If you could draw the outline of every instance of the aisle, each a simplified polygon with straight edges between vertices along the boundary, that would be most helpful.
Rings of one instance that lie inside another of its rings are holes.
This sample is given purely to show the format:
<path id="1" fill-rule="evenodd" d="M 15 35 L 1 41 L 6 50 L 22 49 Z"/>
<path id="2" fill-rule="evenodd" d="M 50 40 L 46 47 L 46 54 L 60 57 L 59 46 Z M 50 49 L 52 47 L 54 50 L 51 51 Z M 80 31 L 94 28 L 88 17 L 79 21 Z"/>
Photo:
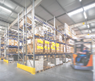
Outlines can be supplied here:
<path id="1" fill-rule="evenodd" d="M 37 74 L 35 75 L 33 75 L 24 71 L 20 69 L 16 68 L 16 64 L 12 63 L 13 64 L 7 64 L 0 61 L 0 81 L 93 81 L 93 75 L 92 71 L 79 71 L 75 70 L 70 67 L 70 63 L 59 66 L 56 67 L 45 71 Z"/>

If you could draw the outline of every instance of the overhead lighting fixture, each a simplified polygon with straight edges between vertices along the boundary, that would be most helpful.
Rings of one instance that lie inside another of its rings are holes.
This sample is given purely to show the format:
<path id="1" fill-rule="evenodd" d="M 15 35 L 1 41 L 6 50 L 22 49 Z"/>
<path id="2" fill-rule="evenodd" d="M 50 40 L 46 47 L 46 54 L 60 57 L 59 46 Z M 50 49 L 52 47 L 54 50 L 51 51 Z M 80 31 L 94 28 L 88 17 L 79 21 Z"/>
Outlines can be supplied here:
<path id="1" fill-rule="evenodd" d="M 82 2 L 82 0 L 79 0 L 79 2 Z"/>
<path id="2" fill-rule="evenodd" d="M 11 13 L 12 11 L 4 7 L 0 6 L 1 9 L 3 10 Z"/>
<path id="3" fill-rule="evenodd" d="M 87 25 L 88 28 L 91 28 L 89 27 L 91 26 Z"/>
<path id="4" fill-rule="evenodd" d="M 94 3 L 92 4 L 91 4 L 87 6 L 84 7 L 85 12 L 87 10 L 95 7 L 95 3 Z"/>
<path id="5" fill-rule="evenodd" d="M 83 12 L 85 19 L 87 19 L 87 16 L 85 12 Z"/>
<path id="6" fill-rule="evenodd" d="M 0 28 L 4 28 L 2 27 L 0 26 Z"/>
<path id="7" fill-rule="evenodd" d="M 77 14 L 84 11 L 83 10 L 81 7 L 80 9 L 78 9 L 67 14 L 70 16 Z"/>
<path id="8" fill-rule="evenodd" d="M 91 30 L 89 30 L 89 33 L 91 33 Z"/>
<path id="9" fill-rule="evenodd" d="M 95 3 L 91 4 L 87 6 L 85 6 L 82 8 L 80 8 L 76 10 L 69 13 L 67 14 L 70 16 L 72 16 L 81 12 L 83 12 L 83 10 L 84 8 L 84 12 L 85 11 L 87 10 L 95 7 Z M 78 0 L 81 2 L 83 0 Z M 83 13 L 86 15 L 85 12 Z M 86 17 L 88 16 L 84 16 Z"/>

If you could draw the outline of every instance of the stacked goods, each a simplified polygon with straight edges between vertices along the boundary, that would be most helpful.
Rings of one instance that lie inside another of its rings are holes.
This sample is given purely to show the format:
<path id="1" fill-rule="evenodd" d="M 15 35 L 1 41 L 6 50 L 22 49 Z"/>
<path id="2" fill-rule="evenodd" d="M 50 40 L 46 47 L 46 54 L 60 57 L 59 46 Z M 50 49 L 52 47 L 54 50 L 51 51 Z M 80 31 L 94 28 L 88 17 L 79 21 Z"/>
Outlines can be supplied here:
<path id="1" fill-rule="evenodd" d="M 70 53 L 70 46 L 67 46 L 67 53 Z"/>
<path id="2" fill-rule="evenodd" d="M 25 18 L 23 22 L 23 20 L 21 20 L 19 28 L 20 27 L 21 28 L 22 26 L 23 28 L 23 26 L 25 23 Z M 27 23 L 32 24 L 32 22 L 27 16 Z M 24 24 L 23 23 L 24 21 Z"/>
<path id="3" fill-rule="evenodd" d="M 1 43 L 2 44 L 4 44 L 3 40 Z"/>
<path id="4" fill-rule="evenodd" d="M 55 52 L 56 47 L 56 43 L 55 42 L 51 42 L 50 46 L 51 44 L 51 53 L 55 53 L 56 51 Z"/>
<path id="5" fill-rule="evenodd" d="M 60 53 L 61 50 L 60 47 L 61 44 L 57 43 L 56 44 L 56 53 Z"/>
<path id="6" fill-rule="evenodd" d="M 8 45 L 13 46 L 18 46 L 18 41 L 13 39 L 9 39 L 8 41 Z"/>
<path id="7" fill-rule="evenodd" d="M 60 58 L 56 58 L 56 65 L 62 64 L 62 60 Z"/>
<path id="8" fill-rule="evenodd" d="M 18 46 L 18 41 L 16 40 L 14 40 L 14 46 Z"/>
<path id="9" fill-rule="evenodd" d="M 3 47 L 0 48 L 3 49 L 4 49 L 4 45 Z"/>
<path id="10" fill-rule="evenodd" d="M 72 45 L 74 45 L 74 41 L 70 39 L 68 39 L 67 42 L 67 44 Z"/>
<path id="11" fill-rule="evenodd" d="M 60 53 L 64 53 L 64 45 L 62 44 L 60 44 Z"/>
<path id="12" fill-rule="evenodd" d="M 74 53 L 74 47 L 71 47 L 71 53 Z"/>
<path id="13" fill-rule="evenodd" d="M 59 34 L 56 36 L 56 40 L 59 42 L 63 42 L 62 37 L 63 36 Z"/>
<path id="14" fill-rule="evenodd" d="M 70 27 L 65 23 L 64 26 L 65 30 L 65 34 L 70 35 L 68 36 L 72 37 L 72 35 Z"/>
<path id="15" fill-rule="evenodd" d="M 35 54 L 42 53 L 43 53 L 44 48 L 43 47 L 43 39 L 36 38 L 35 41 Z M 27 52 L 32 54 L 33 52 L 33 40 L 31 40 L 29 44 L 28 42 L 27 48 Z"/>
<path id="16" fill-rule="evenodd" d="M 19 53 L 22 54 L 24 52 L 20 49 L 19 48 Z M 18 48 L 16 53 L 18 54 Z"/>
<path id="17" fill-rule="evenodd" d="M 50 52 L 50 42 L 45 40 L 44 41 L 44 53 L 45 53 L 49 54 Z"/>
<path id="18" fill-rule="evenodd" d="M 8 41 L 8 45 L 12 45 L 10 46 L 14 45 L 14 40 L 13 39 L 9 39 Z"/>
<path id="19" fill-rule="evenodd" d="M 42 57 L 38 60 L 35 60 L 35 67 L 36 71 L 39 71 L 44 69 L 43 66 L 44 68 L 44 63 L 43 56 L 41 56 Z M 33 67 L 33 60 L 27 60 L 27 66 L 32 67 Z"/>
<path id="20" fill-rule="evenodd" d="M 9 53 L 17 53 L 18 49 L 16 48 L 8 48 L 7 51 Z"/>

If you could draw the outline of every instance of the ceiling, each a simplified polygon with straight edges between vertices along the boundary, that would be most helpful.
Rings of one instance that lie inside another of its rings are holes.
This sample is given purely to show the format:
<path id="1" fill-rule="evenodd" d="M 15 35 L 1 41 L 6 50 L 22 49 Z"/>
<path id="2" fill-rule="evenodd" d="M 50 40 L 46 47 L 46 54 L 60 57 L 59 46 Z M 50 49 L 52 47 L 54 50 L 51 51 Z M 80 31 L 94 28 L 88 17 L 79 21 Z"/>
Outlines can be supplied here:
<path id="1" fill-rule="evenodd" d="M 37 16 L 45 21 L 46 21 L 51 24 L 53 25 L 53 19 L 55 15 L 56 21 L 56 26 L 61 27 L 63 27 L 64 23 L 67 23 L 68 25 L 72 25 L 83 22 L 88 21 L 94 19 L 95 19 L 95 7 L 92 8 L 85 11 L 87 15 L 87 19 L 84 18 L 84 16 L 83 12 L 78 13 L 72 16 L 69 16 L 68 13 L 69 13 L 76 10 L 88 5 L 93 4 L 91 3 L 95 3 L 95 0 L 82 0 L 82 2 L 79 2 L 79 0 L 42 0 L 41 4 L 35 8 L 35 13 Z M 0 26 L 2 26 L 4 27 L 0 29 L 4 30 L 8 25 L 9 24 L 10 24 L 18 17 L 18 13 L 22 11 L 25 6 L 28 7 L 32 4 L 32 0 L 25 0 L 27 1 L 23 0 L 0 0 L 0 6 L 2 6 L 0 9 Z M 79 26 L 72 29 L 75 30 L 77 35 L 86 33 L 88 34 L 90 30 L 92 34 L 93 33 L 95 32 L 95 23 L 93 22 L 94 23 L 89 23 L 90 28 L 89 28 L 85 25 Z M 7 9 L 9 10 L 6 11 L 3 9 L 2 8 L 2 7 Z M 2 34 L 1 32 L 0 34 Z"/>

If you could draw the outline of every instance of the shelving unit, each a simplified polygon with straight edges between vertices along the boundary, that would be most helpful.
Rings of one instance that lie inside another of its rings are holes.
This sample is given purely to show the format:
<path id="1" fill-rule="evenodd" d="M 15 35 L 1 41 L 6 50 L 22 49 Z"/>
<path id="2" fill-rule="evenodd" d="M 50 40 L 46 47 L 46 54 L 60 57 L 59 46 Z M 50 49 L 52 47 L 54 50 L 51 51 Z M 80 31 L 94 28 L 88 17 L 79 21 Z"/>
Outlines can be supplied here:
<path id="1" fill-rule="evenodd" d="M 29 12 L 27 12 L 26 8 L 24 12 L 24 10 L 20 13 L 18 15 L 18 27 L 17 32 L 14 31 L 10 29 L 7 29 L 4 38 L 4 48 L 5 49 L 1 49 L 3 53 L 3 50 L 4 50 L 4 58 L 9 61 L 18 61 L 17 67 L 22 69 L 23 68 L 19 66 L 31 67 L 33 69 L 33 73 L 39 72 L 39 71 L 48 69 L 57 65 L 61 65 L 62 64 L 66 61 L 67 55 L 71 55 L 70 56 L 75 52 L 68 52 L 67 48 L 74 49 L 74 45 L 72 45 L 66 42 L 69 40 L 69 39 L 73 41 L 75 41 L 74 40 L 71 35 L 71 31 L 67 24 L 64 24 L 64 28 L 63 31 L 59 31 L 56 26 L 56 20 L 54 16 L 54 24 L 53 26 L 39 18 L 40 17 L 35 16 L 34 10 L 35 12 L 34 6 L 34 2 L 33 4 L 33 8 L 28 11 Z M 1 44 L 0 44 L 1 46 L 3 45 Z M 68 33 L 69 30 L 69 35 Z M 17 43 L 14 43 L 15 42 Z"/>
<path id="2" fill-rule="evenodd" d="M 55 16 L 54 19 L 54 26 L 52 26 L 49 24 L 45 22 L 36 16 L 35 16 L 34 12 L 34 8 L 33 7 L 32 14 L 33 15 L 27 16 L 30 15 L 25 13 L 27 13 L 26 9 L 25 12 L 22 17 L 20 17 L 20 12 L 18 15 L 18 33 L 20 29 L 21 30 L 23 35 L 21 36 L 23 37 L 22 40 L 22 48 L 23 52 L 21 57 L 19 51 L 20 46 L 19 39 L 20 41 L 19 32 L 18 35 L 18 63 L 20 63 L 16 66 L 20 68 L 22 68 L 18 65 L 22 64 L 20 65 L 23 66 L 22 65 L 27 67 L 28 66 L 33 68 L 34 69 L 35 67 L 35 72 L 33 73 L 48 69 L 57 65 L 63 64 L 63 63 L 66 59 L 66 55 L 69 54 L 73 54 L 71 53 L 67 53 L 66 47 L 68 46 L 73 47 L 75 46 L 66 43 L 67 39 L 75 40 L 73 39 L 68 35 L 66 33 L 62 33 L 62 32 L 56 29 L 55 25 L 56 21 L 55 23 Z M 60 33 L 60 34 L 65 37 L 64 38 L 65 43 L 63 42 L 57 41 L 56 38 L 56 31 Z M 46 49 L 50 49 L 50 52 L 45 52 Z M 58 54 L 56 50 L 60 50 L 60 48 L 62 52 L 58 52 Z M 59 45 L 62 45 L 61 49 L 60 47 L 59 49 Z M 47 46 L 45 42 L 45 40 L 47 42 Z M 27 15 L 24 16 L 24 14 L 25 14 Z M 57 46 L 58 44 L 58 48 Z M 65 47 L 65 51 L 64 49 Z"/>
<path id="3" fill-rule="evenodd" d="M 12 29 L 7 29 L 4 37 L 5 44 L 4 45 L 4 58 L 8 64 L 10 62 L 18 61 L 18 43 L 17 38 L 18 36 L 17 35 L 18 33 L 14 31 L 10 30 Z M 20 48 L 21 48 L 21 47 L 20 46 Z"/>

